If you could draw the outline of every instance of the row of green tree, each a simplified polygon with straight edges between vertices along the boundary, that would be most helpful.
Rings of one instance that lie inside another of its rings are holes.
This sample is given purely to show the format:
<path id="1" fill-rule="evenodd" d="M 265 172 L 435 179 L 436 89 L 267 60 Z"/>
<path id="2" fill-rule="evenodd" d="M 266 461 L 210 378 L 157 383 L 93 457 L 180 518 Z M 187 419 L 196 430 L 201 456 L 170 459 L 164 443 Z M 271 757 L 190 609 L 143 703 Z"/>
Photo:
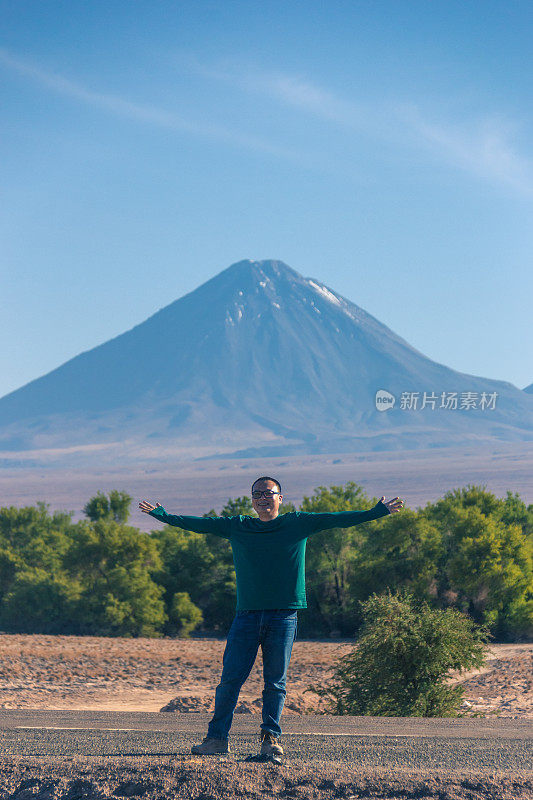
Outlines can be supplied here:
<path id="1" fill-rule="evenodd" d="M 235 613 L 236 583 L 230 541 L 212 535 L 189 532 L 155 523 L 150 535 L 128 524 L 132 498 L 124 491 L 113 491 L 106 495 L 100 492 L 84 506 L 85 519 L 73 523 L 72 512 L 49 512 L 49 505 L 0 508 L 0 631 L 11 632 L 129 636 L 189 636 L 194 633 L 225 636 Z M 406 507 L 399 513 L 351 528 L 323 531 L 308 538 L 306 563 L 308 610 L 299 613 L 299 637 L 304 638 L 331 636 L 356 637 L 363 621 L 361 604 L 376 592 L 405 590 L 434 609 L 453 608 L 469 616 L 475 624 L 486 625 L 495 641 L 524 641 L 533 639 L 533 505 L 526 506 L 517 494 L 508 493 L 502 500 L 481 486 L 470 486 L 448 492 L 441 499 L 415 511 Z M 343 486 L 318 487 L 300 506 L 301 511 L 317 512 L 372 508 L 378 498 L 368 498 L 361 487 L 351 481 Z M 255 514 L 247 496 L 229 500 L 220 515 Z M 295 510 L 293 505 L 285 504 L 282 512 Z M 212 509 L 203 516 L 217 515 Z"/>

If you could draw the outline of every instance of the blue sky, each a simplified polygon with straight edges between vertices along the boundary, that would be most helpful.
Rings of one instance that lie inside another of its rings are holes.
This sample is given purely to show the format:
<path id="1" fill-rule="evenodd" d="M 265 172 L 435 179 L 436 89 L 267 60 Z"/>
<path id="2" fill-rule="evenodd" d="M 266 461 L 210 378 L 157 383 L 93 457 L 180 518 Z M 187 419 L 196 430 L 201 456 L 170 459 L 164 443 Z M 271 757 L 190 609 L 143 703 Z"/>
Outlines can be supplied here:
<path id="1" fill-rule="evenodd" d="M 0 0 L 1 201 L 2 281 L 0 396 L 131 327 L 241 258 L 279 258 L 306 276 L 318 278 L 378 318 L 428 357 L 462 372 L 510 381 L 521 389 L 533 381 L 531 320 L 533 231 L 532 63 L 533 3 L 515 0 L 455 2 L 399 0 L 217 2 Z"/>

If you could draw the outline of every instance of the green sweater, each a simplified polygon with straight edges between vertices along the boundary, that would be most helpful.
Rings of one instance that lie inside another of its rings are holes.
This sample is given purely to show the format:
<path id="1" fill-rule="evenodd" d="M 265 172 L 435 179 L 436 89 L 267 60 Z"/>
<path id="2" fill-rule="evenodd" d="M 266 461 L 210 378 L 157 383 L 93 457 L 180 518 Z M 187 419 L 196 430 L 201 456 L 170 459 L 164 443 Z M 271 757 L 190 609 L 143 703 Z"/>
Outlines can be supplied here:
<path id="1" fill-rule="evenodd" d="M 379 501 L 374 508 L 367 511 L 352 511 L 323 513 L 295 512 L 279 515 L 273 520 L 265 521 L 246 515 L 223 517 L 200 517 L 168 514 L 162 506 L 149 512 L 151 516 L 167 524 L 193 532 L 210 533 L 230 541 L 237 580 L 237 611 L 285 608 L 298 609 L 307 608 L 305 585 L 305 555 L 307 538 L 313 534 L 326 529 L 350 527 L 368 521 L 377 519 L 390 513 L 386 505 Z"/>

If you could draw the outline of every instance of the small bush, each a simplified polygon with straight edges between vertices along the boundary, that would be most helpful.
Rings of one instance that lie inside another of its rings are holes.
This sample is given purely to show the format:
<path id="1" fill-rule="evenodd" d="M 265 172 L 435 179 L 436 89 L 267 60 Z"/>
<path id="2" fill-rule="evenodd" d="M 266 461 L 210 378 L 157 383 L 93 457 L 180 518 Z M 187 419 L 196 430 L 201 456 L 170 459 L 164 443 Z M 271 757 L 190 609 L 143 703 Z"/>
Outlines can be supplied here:
<path id="1" fill-rule="evenodd" d="M 460 670 L 482 667 L 485 662 L 485 644 L 489 634 L 486 626 L 477 626 L 465 615 L 455 609 L 438 610 L 430 608 L 425 600 L 422 604 L 404 590 L 394 595 L 389 591 L 382 595 L 375 594 L 362 603 L 363 626 L 356 648 L 338 660 L 332 684 L 328 687 L 311 686 L 308 690 L 327 698 L 330 705 L 329 713 L 344 715 L 443 717 L 456 716 L 465 690 L 461 685 L 447 686 L 444 682 L 450 670 Z"/>
<path id="2" fill-rule="evenodd" d="M 190 634 L 203 620 L 203 615 L 201 611 L 191 600 L 188 592 L 178 592 L 174 594 L 169 615 L 170 620 L 168 626 L 172 628 L 172 633 L 180 638 L 190 638 Z"/>

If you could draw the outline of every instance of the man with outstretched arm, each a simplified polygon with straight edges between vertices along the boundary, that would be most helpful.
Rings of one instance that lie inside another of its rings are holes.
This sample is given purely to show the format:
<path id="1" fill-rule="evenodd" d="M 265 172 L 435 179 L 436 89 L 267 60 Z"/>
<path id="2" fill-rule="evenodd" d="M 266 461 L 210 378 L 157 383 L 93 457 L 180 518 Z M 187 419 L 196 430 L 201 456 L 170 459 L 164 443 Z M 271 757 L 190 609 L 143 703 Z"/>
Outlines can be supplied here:
<path id="1" fill-rule="evenodd" d="M 404 502 L 398 496 L 387 502 L 383 496 L 371 510 L 318 513 L 296 511 L 279 515 L 279 507 L 283 499 L 280 482 L 266 475 L 257 479 L 251 487 L 252 505 L 258 516 L 200 517 L 168 514 L 160 503 L 153 505 L 144 499 L 138 508 L 163 522 L 190 531 L 213 534 L 229 540 L 232 548 L 237 584 L 236 614 L 229 631 L 223 658 L 222 677 L 215 694 L 215 709 L 203 742 L 192 747 L 191 752 L 198 754 L 229 753 L 229 732 L 241 687 L 248 677 L 255 662 L 260 644 L 262 649 L 264 680 L 260 757 L 279 760 L 284 751 L 278 741 L 281 734 L 280 720 L 286 694 L 286 675 L 297 630 L 297 609 L 307 608 L 305 585 L 305 553 L 307 538 L 317 532 L 329 529 L 349 527 L 400 511 Z"/>

